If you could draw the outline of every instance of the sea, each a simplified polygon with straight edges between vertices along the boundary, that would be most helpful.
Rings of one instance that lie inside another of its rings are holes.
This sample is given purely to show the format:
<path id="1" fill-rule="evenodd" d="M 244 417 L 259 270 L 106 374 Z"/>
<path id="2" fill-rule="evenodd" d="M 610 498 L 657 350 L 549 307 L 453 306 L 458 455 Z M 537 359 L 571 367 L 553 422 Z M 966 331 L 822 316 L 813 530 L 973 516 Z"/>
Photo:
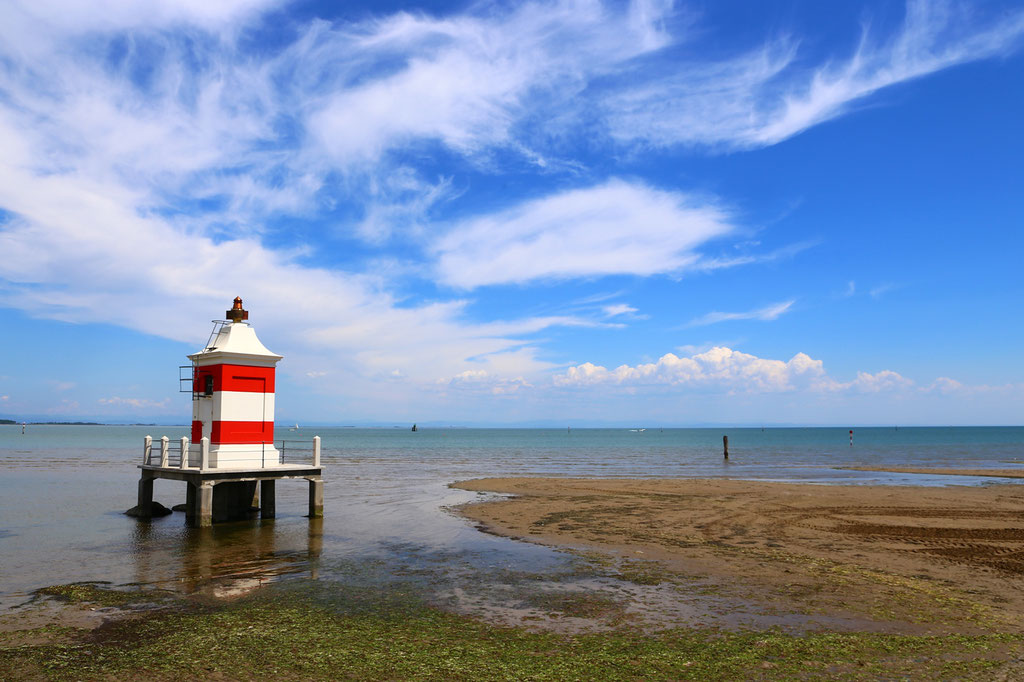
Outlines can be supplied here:
<path id="1" fill-rule="evenodd" d="M 277 427 L 278 438 L 308 442 L 315 434 L 321 437 L 325 484 L 324 519 L 306 519 L 307 485 L 304 480 L 277 482 L 277 518 L 220 524 L 211 529 L 188 529 L 182 512 L 143 523 L 122 513 L 135 505 L 144 436 L 187 436 L 187 427 L 34 425 L 28 427 L 0 425 L 0 610 L 16 608 L 31 600 L 35 590 L 50 585 L 87 581 L 230 597 L 269 583 L 292 580 L 342 581 L 387 584 L 430 568 L 434 585 L 456 593 L 459 577 L 481 570 L 555 570 L 567 560 L 563 551 L 484 533 L 453 511 L 452 507 L 491 496 L 449 488 L 452 482 L 483 477 L 724 477 L 818 484 L 971 485 L 1021 482 L 1013 479 L 855 471 L 846 467 L 1024 468 L 1024 427 L 855 427 L 851 445 L 849 428 L 686 428 L 523 429 L 399 428 Z M 168 507 L 185 501 L 185 483 L 157 480 L 153 498 Z M 728 435 L 730 459 L 723 458 L 722 437 Z"/>

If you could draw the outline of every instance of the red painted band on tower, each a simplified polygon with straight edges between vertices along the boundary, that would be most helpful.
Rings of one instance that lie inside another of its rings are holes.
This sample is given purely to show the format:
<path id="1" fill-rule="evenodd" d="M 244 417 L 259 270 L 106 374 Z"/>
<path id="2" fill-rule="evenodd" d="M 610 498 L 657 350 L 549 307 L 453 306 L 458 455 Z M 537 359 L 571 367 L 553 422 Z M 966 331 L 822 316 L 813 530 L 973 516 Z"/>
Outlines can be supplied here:
<path id="1" fill-rule="evenodd" d="M 195 371 L 193 386 L 193 392 L 201 393 L 205 392 L 205 376 L 212 375 L 214 380 L 213 391 L 228 391 L 270 393 L 275 393 L 275 369 L 271 367 L 256 367 L 232 364 L 220 364 L 198 367 Z"/>
<path id="2" fill-rule="evenodd" d="M 212 421 L 210 444 L 273 444 L 274 423 L 270 421 Z"/>

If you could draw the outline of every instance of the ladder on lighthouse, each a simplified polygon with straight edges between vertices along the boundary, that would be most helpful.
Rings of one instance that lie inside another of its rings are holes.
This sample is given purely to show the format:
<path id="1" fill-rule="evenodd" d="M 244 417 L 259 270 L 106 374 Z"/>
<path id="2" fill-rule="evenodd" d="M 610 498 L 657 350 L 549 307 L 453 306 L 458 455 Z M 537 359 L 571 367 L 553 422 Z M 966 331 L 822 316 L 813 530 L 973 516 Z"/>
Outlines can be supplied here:
<path id="1" fill-rule="evenodd" d="M 197 361 L 193 361 L 192 364 L 179 366 L 179 392 L 184 393 L 192 393 L 192 397 L 193 401 L 198 400 L 203 393 L 202 388 L 197 388 Z M 212 320 L 213 328 L 205 345 L 203 350 L 208 350 L 223 328 L 232 322 L 229 320 Z"/>

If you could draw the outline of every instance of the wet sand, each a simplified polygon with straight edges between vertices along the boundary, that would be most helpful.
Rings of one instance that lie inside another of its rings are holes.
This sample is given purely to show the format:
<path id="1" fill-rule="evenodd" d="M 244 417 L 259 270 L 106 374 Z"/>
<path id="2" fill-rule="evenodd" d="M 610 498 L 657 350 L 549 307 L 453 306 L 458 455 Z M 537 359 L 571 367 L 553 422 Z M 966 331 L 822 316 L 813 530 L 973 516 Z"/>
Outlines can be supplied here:
<path id="1" fill-rule="evenodd" d="M 522 478 L 473 480 L 453 484 L 458 488 L 515 495 L 511 498 L 464 505 L 459 511 L 489 532 L 545 544 L 600 551 L 619 557 L 654 559 L 677 576 L 692 577 L 717 597 L 740 598 L 766 612 L 782 615 L 819 614 L 821 626 L 829 629 L 829 620 L 861 623 L 863 630 L 916 633 L 1022 632 L 1024 620 L 1024 486 L 998 485 L 983 487 L 832 486 L 725 480 L 664 479 L 648 480 Z"/>
<path id="2" fill-rule="evenodd" d="M 947 468 L 923 467 L 857 467 L 842 467 L 843 469 L 855 471 L 886 472 L 912 474 L 937 475 L 965 476 L 988 477 L 1017 479 L 1024 478 L 1024 469 L 1019 468 L 1011 469 Z"/>

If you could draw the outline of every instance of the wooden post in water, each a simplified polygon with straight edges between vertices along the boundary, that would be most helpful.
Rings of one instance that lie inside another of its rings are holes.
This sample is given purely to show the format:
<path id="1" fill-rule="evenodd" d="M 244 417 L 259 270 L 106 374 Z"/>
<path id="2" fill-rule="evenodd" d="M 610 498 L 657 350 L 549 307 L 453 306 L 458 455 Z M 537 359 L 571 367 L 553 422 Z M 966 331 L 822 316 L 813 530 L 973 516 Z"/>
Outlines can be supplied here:
<path id="1" fill-rule="evenodd" d="M 723 436 L 724 459 L 729 459 L 728 442 L 728 436 L 723 434 Z"/>

